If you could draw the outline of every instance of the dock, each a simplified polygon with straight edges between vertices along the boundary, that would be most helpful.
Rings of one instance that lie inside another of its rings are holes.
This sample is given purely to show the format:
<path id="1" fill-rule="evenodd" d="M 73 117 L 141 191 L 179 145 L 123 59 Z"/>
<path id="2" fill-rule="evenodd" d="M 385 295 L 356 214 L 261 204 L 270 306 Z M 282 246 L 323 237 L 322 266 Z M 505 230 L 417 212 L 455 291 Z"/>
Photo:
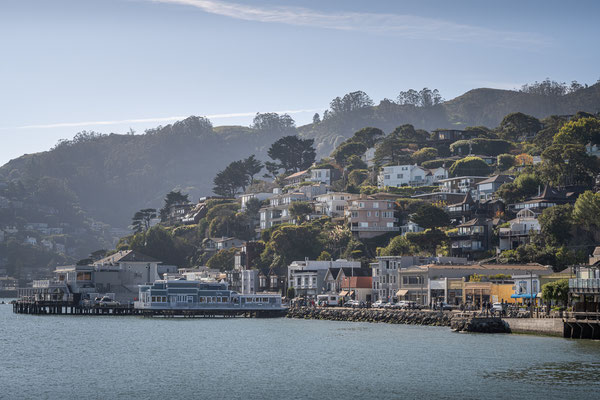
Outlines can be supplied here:
<path id="1" fill-rule="evenodd" d="M 41 315 L 69 315 L 92 316 L 133 316 L 175 318 L 175 317 L 186 318 L 213 318 L 218 317 L 231 318 L 235 317 L 258 318 L 273 318 L 284 317 L 287 313 L 287 309 L 263 309 L 259 310 L 245 309 L 230 309 L 226 308 L 218 309 L 140 309 L 136 308 L 132 305 L 105 305 L 101 304 L 85 305 L 70 301 L 24 300 L 17 300 L 12 303 L 14 313 L 18 314 Z"/>

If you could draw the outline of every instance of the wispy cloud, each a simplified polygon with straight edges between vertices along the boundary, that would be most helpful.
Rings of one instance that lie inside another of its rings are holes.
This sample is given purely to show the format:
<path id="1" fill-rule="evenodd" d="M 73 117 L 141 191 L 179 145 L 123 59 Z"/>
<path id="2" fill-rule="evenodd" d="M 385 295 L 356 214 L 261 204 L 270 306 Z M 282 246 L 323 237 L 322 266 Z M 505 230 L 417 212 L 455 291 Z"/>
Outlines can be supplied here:
<path id="1" fill-rule="evenodd" d="M 187 118 L 187 116 L 172 116 L 170 117 L 142 118 L 134 119 L 114 120 L 94 121 L 72 122 L 66 122 L 42 124 L 25 125 L 14 127 L 4 127 L 0 129 L 4 130 L 15 129 L 48 129 L 68 127 L 87 127 L 109 125 L 118 125 L 144 123 L 154 123 L 171 122 L 181 120 Z M 241 113 L 231 113 L 207 115 L 204 117 L 214 120 L 254 116 L 257 112 L 243 112 Z M 318 111 L 320 109 L 300 109 L 298 110 L 289 110 L 275 111 L 275 113 L 282 114 L 296 114 L 314 112 Z"/>
<path id="2" fill-rule="evenodd" d="M 307 8 L 282 6 L 267 8 L 214 0 L 150 0 L 154 2 L 176 4 L 195 7 L 205 12 L 242 20 L 303 26 L 352 31 L 359 31 L 399 36 L 414 39 L 423 39 L 445 41 L 486 43 L 493 46 L 519 47 L 533 45 L 547 45 L 547 40 L 539 34 L 526 32 L 503 31 L 456 23 L 438 19 L 407 15 L 383 13 L 351 12 L 326 13 Z"/>

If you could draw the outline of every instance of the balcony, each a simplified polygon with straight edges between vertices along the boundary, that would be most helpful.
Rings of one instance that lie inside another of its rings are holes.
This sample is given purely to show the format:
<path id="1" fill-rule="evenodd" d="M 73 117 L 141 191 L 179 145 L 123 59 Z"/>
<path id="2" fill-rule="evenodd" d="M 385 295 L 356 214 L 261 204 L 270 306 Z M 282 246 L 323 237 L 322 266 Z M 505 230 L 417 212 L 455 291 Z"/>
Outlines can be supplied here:
<path id="1" fill-rule="evenodd" d="M 355 226 L 351 226 L 351 231 L 363 232 L 372 231 L 388 231 L 390 232 L 395 231 L 399 231 L 401 227 L 378 227 L 380 226 L 374 227 L 367 227 Z"/>
<path id="2" fill-rule="evenodd" d="M 600 279 L 596 278 L 590 279 L 569 279 L 569 290 L 574 293 L 591 294 L 600 294 Z"/>

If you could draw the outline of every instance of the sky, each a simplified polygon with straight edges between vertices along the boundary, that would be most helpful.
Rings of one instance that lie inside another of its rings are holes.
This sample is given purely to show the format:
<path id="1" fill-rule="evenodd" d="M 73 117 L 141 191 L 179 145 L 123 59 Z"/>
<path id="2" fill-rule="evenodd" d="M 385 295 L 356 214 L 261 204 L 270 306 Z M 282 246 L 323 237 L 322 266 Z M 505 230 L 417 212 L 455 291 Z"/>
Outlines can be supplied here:
<path id="1" fill-rule="evenodd" d="M 126 133 L 130 128 L 141 134 L 146 129 L 175 122 L 191 115 L 206 116 L 216 125 L 250 124 L 256 112 L 288 112 L 299 126 L 309 122 L 315 112 L 322 113 L 333 98 L 355 90 L 363 90 L 377 103 L 384 98 L 395 99 L 400 91 L 410 89 L 437 88 L 446 100 L 478 87 L 510 89 L 548 77 L 561 82 L 595 83 L 600 77 L 600 53 L 598 49 L 600 1 L 579 1 L 573 4 L 560 1 L 456 1 L 252 0 L 1 0 L 0 9 L 0 165 L 23 154 L 48 150 L 61 139 L 68 139 L 84 129 L 105 133 Z"/>

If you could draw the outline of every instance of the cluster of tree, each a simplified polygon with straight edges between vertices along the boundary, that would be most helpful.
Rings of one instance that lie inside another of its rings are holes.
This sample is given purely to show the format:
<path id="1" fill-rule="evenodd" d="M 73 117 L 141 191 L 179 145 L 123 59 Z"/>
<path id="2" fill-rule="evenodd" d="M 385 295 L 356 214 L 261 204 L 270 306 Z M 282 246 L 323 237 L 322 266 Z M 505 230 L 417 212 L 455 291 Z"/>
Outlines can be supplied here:
<path id="1" fill-rule="evenodd" d="M 405 91 L 401 91 L 398 96 L 397 99 L 398 104 L 403 105 L 412 105 L 418 107 L 431 107 L 442 103 L 443 99 L 438 90 L 439 89 L 432 89 L 424 88 L 419 91 L 412 89 Z"/>
<path id="2" fill-rule="evenodd" d="M 254 177 L 263 169 L 263 163 L 256 159 L 255 155 L 251 155 L 251 156 L 242 160 L 232 162 L 223 170 L 218 172 L 213 181 L 214 185 L 213 192 L 218 195 L 225 197 L 232 198 L 240 191 L 245 192 L 247 186 L 251 185 L 254 181 Z"/>
<path id="3" fill-rule="evenodd" d="M 335 97 L 330 103 L 330 108 L 324 112 L 323 119 L 327 119 L 337 115 L 342 115 L 364 108 L 373 106 L 373 101 L 364 91 L 356 91 L 347 94 L 342 97 Z"/>
<path id="4" fill-rule="evenodd" d="M 509 153 L 513 147 L 512 143 L 506 140 L 498 139 L 475 138 L 468 140 L 460 140 L 455 142 L 450 145 L 450 149 L 453 154 L 472 154 L 492 156 L 497 156 L 504 153 Z"/>
<path id="5" fill-rule="evenodd" d="M 582 89 L 588 88 L 588 84 L 581 84 L 574 80 L 569 85 L 564 82 L 560 83 L 547 78 L 541 82 L 535 82 L 531 84 L 526 84 L 521 87 L 520 91 L 526 93 L 548 96 L 557 97 L 576 92 Z"/>

